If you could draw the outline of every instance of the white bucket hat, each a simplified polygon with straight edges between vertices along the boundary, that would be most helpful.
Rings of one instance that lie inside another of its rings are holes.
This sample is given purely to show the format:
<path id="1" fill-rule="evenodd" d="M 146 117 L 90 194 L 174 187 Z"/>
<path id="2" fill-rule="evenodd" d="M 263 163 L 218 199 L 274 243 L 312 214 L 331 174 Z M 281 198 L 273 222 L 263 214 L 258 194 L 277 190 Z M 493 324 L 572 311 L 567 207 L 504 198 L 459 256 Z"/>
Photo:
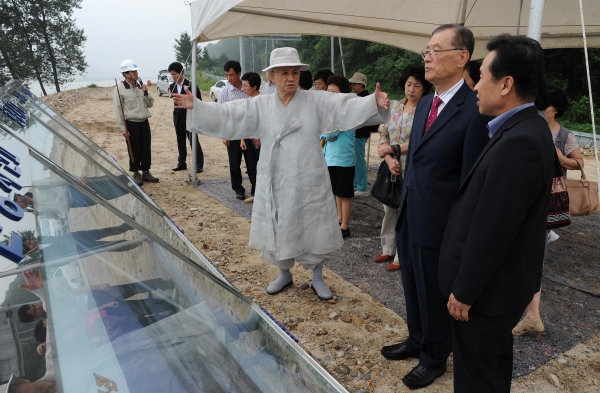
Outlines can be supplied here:
<path id="1" fill-rule="evenodd" d="M 300 69 L 300 71 L 305 71 L 309 70 L 310 66 L 306 64 L 301 63 L 299 57 L 297 50 L 295 48 L 287 47 L 277 48 L 272 51 L 270 57 L 270 67 L 263 69 L 263 72 L 269 71 L 275 68 L 280 67 L 294 67 L 298 66 Z"/>

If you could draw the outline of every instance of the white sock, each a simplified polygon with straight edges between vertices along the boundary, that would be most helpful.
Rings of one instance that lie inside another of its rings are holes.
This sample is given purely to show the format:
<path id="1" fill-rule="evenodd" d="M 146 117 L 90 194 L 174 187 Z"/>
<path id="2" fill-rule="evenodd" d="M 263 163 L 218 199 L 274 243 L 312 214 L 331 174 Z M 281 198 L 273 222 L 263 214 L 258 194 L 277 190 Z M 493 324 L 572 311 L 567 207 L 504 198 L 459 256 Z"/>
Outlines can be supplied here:
<path id="1" fill-rule="evenodd" d="M 267 294 L 273 295 L 278 293 L 293 282 L 293 278 L 291 273 L 289 269 L 280 269 L 280 274 L 278 278 L 268 285 L 267 290 Z"/>
<path id="2" fill-rule="evenodd" d="M 317 293 L 318 297 L 323 300 L 327 300 L 333 298 L 332 293 L 329 287 L 324 283 L 322 275 L 322 262 L 313 269 L 312 286 L 313 290 Z"/>

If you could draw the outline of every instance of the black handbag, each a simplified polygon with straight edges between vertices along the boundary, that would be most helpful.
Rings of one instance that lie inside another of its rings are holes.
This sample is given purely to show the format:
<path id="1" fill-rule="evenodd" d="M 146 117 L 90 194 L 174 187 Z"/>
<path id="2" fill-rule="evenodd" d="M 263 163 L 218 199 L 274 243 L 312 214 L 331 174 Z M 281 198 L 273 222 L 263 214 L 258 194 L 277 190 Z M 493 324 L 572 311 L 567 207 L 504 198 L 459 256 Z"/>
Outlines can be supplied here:
<path id="1" fill-rule="evenodd" d="M 398 208 L 400 204 L 403 184 L 402 176 L 392 175 L 385 160 L 381 162 L 378 170 L 377 177 L 371 188 L 371 195 L 377 200 L 387 206 L 394 208 Z M 399 146 L 392 145 L 393 157 L 400 161 Z"/>
<path id="2" fill-rule="evenodd" d="M 554 172 L 549 208 L 547 219 L 547 229 L 554 229 L 570 225 L 571 221 L 569 207 L 569 195 L 568 195 L 566 183 L 560 163 L 556 154 L 555 153 Z"/>

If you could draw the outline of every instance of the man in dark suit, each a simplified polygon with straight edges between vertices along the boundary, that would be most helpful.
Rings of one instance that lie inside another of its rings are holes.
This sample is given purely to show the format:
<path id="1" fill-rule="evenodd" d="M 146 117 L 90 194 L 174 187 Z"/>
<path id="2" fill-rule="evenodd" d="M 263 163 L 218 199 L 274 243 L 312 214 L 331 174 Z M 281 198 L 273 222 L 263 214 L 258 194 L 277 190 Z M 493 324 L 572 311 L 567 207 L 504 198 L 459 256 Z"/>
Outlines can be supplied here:
<path id="1" fill-rule="evenodd" d="M 420 388 L 428 385 L 446 372 L 446 361 L 451 351 L 450 319 L 446 307 L 447 298 L 443 297 L 438 287 L 438 265 L 439 251 L 455 193 L 459 188 L 462 176 L 466 174 L 487 142 L 485 127 L 488 120 L 479 114 L 475 93 L 463 81 L 463 70 L 474 49 L 474 38 L 471 30 L 459 25 L 442 25 L 434 31 L 426 51 L 422 52 L 425 63 L 425 78 L 435 86 L 436 93 L 422 98 L 416 109 L 406 162 L 404 191 L 402 195 L 397 226 L 397 248 L 399 253 L 406 306 L 409 337 L 399 344 L 383 347 L 380 353 L 388 359 L 399 360 L 411 357 L 419 358 L 419 364 L 403 378 L 403 383 L 410 388 Z"/>
<path id="2" fill-rule="evenodd" d="M 186 119 L 187 109 L 182 109 L 174 108 L 173 113 L 173 119 L 176 132 L 178 151 L 178 162 L 176 166 L 172 168 L 173 172 L 187 169 L 186 160 L 187 155 L 186 138 L 192 148 L 192 134 L 186 128 Z M 190 81 L 184 76 L 182 63 L 174 62 L 168 66 L 168 70 L 173 78 L 174 82 L 170 84 L 169 92 L 181 94 L 184 90 L 184 86 L 190 87 Z M 196 139 L 197 143 L 196 160 L 196 173 L 203 173 L 204 157 L 202 149 L 198 139 Z M 196 89 L 196 97 L 201 100 L 201 94 L 199 89 Z"/>
<path id="3" fill-rule="evenodd" d="M 509 392 L 512 374 L 513 340 L 511 330 L 519 320 L 526 306 L 540 288 L 545 242 L 547 217 L 553 173 L 552 169 L 556 153 L 547 124 L 538 114 L 534 102 L 544 71 L 543 51 L 538 42 L 529 38 L 504 35 L 493 38 L 486 46 L 490 52 L 482 62 L 481 79 L 475 88 L 478 93 L 480 113 L 495 117 L 488 125 L 490 139 L 457 193 L 442 244 L 439 267 L 439 284 L 451 316 L 454 362 L 455 392 Z"/>

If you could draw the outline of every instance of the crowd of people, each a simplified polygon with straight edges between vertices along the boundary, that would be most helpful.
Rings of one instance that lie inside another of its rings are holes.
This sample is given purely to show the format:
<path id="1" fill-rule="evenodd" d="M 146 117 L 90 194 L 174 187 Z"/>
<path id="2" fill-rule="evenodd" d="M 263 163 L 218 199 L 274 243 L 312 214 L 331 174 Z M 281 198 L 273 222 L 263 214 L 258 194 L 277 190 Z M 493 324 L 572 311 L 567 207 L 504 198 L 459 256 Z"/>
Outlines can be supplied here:
<path id="1" fill-rule="evenodd" d="M 455 391 L 503 392 L 510 391 L 513 336 L 534 332 L 539 337 L 544 329 L 539 312 L 543 258 L 548 243 L 559 237 L 545 228 L 555 158 L 565 170 L 584 167 L 574 136 L 557 122 L 568 106 L 565 93 L 558 89 L 545 87 L 543 53 L 537 40 L 507 35 L 496 36 L 487 44 L 488 54 L 482 62 L 471 60 L 475 43 L 471 30 L 459 25 L 443 25 L 434 30 L 422 56 L 424 63 L 407 66 L 397 78 L 406 98 L 391 101 L 376 82 L 373 95 L 367 91 L 367 76 L 357 71 L 350 79 L 323 69 L 312 75 L 294 48 L 273 49 L 263 85 L 257 72 L 243 74 L 239 62 L 229 61 L 223 66 L 228 82 L 219 95 L 218 103 L 207 103 L 191 94 L 179 63 L 174 63 L 174 114 L 186 113 L 187 123 L 175 123 L 183 145 L 176 170 L 185 169 L 185 138 L 194 133 L 221 138 L 228 151 L 232 189 L 238 199 L 254 203 L 249 244 L 261 251 L 261 256 L 279 269 L 279 276 L 267 286 L 267 294 L 276 295 L 294 283 L 290 268 L 297 262 L 312 273 L 312 289 L 322 301 L 334 296 L 322 277 L 322 266 L 350 235 L 352 198 L 369 195 L 364 145 L 374 132 L 379 134 L 378 154 L 393 175 L 402 179 L 403 185 L 398 208 L 385 205 L 380 237 L 382 250 L 373 261 L 386 264 L 386 271 L 401 271 L 409 334 L 400 343 L 381 348 L 381 355 L 392 360 L 419 358 L 419 364 L 402 379 L 409 388 L 426 387 L 446 372 L 447 357 L 454 352 Z M 123 90 L 137 91 L 137 104 L 151 104 L 143 85 L 136 88 L 134 71 L 126 69 Z M 144 171 L 137 177 L 148 178 L 149 164 L 131 159 L 130 169 Z M 242 155 L 252 187 L 249 198 L 242 184 Z"/>

